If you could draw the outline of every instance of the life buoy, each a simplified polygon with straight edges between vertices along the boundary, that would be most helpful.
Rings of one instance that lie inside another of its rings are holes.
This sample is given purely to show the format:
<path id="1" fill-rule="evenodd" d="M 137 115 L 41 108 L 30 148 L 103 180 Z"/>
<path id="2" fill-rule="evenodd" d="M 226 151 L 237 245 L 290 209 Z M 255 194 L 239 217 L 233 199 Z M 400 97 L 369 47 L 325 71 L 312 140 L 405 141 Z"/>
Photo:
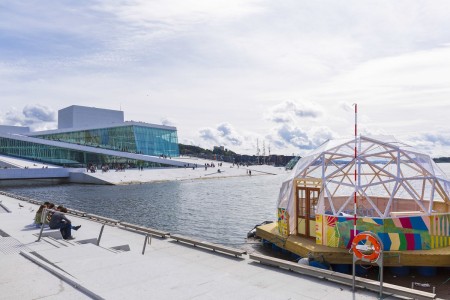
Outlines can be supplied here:
<path id="1" fill-rule="evenodd" d="M 367 232 L 358 233 L 360 234 L 356 235 L 352 242 L 351 248 L 354 254 L 358 259 L 372 263 L 377 261 L 380 255 L 381 251 L 381 241 L 375 236 L 370 232 L 365 231 Z M 361 250 L 357 248 L 357 247 L 359 243 L 360 242 L 365 240 L 367 245 L 369 242 L 372 246 L 372 250 L 370 254 L 366 254 L 361 251 Z"/>

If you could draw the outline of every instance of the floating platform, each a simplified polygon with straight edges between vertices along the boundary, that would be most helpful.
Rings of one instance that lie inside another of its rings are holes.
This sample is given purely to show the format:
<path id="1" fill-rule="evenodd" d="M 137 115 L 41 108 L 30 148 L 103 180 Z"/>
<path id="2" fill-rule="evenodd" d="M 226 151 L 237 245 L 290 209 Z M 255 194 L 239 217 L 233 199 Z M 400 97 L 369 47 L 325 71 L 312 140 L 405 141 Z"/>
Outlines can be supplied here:
<path id="1" fill-rule="evenodd" d="M 270 223 L 256 228 L 256 236 L 268 241 L 283 249 L 287 250 L 302 257 L 307 257 L 311 255 L 316 258 L 320 258 L 331 264 L 352 264 L 352 256 L 347 249 L 329 247 L 322 245 L 316 244 L 315 239 L 292 235 L 285 237 L 278 232 L 277 223 Z M 384 266 L 428 266 L 437 267 L 450 266 L 450 247 L 438 248 L 427 250 L 389 251 L 384 252 Z"/>

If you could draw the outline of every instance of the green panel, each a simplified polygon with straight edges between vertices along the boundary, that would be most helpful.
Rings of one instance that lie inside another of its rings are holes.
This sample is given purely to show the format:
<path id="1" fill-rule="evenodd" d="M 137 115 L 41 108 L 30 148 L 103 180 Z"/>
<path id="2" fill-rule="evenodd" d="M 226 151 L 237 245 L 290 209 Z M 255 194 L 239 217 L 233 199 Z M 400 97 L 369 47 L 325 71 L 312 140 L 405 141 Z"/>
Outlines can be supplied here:
<path id="1" fill-rule="evenodd" d="M 407 250 L 407 242 L 406 238 L 404 234 L 400 234 L 398 235 L 400 240 L 400 245 L 398 250 L 402 251 Z"/>

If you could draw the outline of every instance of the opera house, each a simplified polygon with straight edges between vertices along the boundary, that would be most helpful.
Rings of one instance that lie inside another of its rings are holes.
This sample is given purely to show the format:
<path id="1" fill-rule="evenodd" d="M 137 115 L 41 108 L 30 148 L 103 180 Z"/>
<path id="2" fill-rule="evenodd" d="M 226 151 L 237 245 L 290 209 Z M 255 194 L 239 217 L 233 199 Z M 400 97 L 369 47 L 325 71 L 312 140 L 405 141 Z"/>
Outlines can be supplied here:
<path id="1" fill-rule="evenodd" d="M 179 156 L 178 140 L 176 127 L 152 124 L 142 122 L 124 121 L 124 115 L 122 111 L 73 105 L 58 111 L 58 129 L 54 130 L 31 132 L 28 127 L 8 126 L 0 126 L 0 154 L 6 156 L 34 161 L 41 163 L 69 167 L 85 167 L 91 165 L 112 165 L 125 164 L 135 167 L 145 167 L 149 168 L 160 167 L 183 166 L 181 162 L 170 159 Z"/>

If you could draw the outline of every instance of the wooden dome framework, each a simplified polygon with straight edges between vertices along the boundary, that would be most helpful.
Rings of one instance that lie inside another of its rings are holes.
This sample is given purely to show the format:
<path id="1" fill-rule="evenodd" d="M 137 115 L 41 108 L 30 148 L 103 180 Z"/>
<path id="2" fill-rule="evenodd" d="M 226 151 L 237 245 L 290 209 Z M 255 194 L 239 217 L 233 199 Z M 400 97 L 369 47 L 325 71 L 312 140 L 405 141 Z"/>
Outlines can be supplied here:
<path id="1" fill-rule="evenodd" d="M 436 213 L 448 213 L 450 184 L 446 176 L 434 162 L 430 156 L 419 152 L 407 145 L 398 141 L 393 137 L 371 137 L 361 136 L 357 138 L 357 156 L 355 159 L 355 139 L 339 140 L 332 140 L 325 143 L 298 162 L 291 175 L 282 185 L 279 198 L 278 207 L 286 209 L 290 215 L 295 215 L 295 207 L 296 188 L 310 181 L 321 179 L 320 196 L 314 206 L 316 214 L 339 216 L 354 215 L 354 192 L 357 192 L 357 208 L 356 215 L 363 217 L 387 218 L 402 215 L 430 215 Z M 357 174 L 355 181 L 355 169 Z"/>

